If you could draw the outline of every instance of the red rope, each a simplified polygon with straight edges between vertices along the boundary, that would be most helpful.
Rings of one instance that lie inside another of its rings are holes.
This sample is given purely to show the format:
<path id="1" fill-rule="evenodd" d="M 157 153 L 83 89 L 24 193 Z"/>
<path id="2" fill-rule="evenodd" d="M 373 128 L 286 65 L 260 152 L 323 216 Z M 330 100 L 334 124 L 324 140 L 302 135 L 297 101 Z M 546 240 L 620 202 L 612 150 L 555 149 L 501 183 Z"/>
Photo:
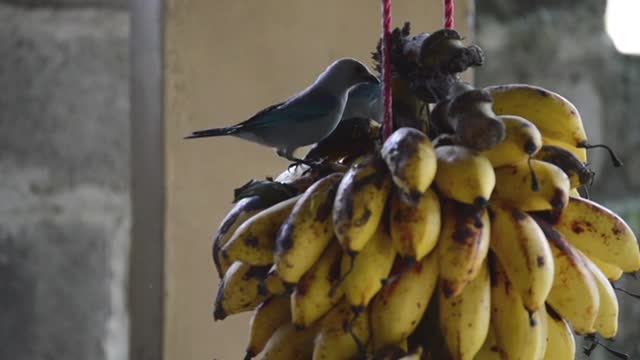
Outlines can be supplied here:
<path id="1" fill-rule="evenodd" d="M 391 44 L 392 4 L 392 0 L 382 0 L 383 33 L 382 50 L 382 66 L 383 88 L 384 116 L 383 135 L 384 139 L 388 138 L 393 132 L 392 90 L 391 85 Z"/>
<path id="2" fill-rule="evenodd" d="M 445 23 L 444 27 L 448 29 L 453 29 L 455 25 L 454 15 L 455 11 L 455 7 L 454 0 L 444 0 L 445 19 Z"/>

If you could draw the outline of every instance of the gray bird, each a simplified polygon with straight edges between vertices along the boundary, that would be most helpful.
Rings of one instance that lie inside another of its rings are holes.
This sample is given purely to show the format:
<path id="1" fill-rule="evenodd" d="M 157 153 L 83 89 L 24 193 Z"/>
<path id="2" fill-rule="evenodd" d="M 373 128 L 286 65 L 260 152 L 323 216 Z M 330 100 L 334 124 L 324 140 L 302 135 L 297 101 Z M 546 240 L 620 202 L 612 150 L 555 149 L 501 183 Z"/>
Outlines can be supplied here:
<path id="1" fill-rule="evenodd" d="M 291 161 L 304 162 L 294 157 L 294 153 L 297 148 L 317 143 L 329 135 L 336 128 L 342 117 L 347 101 L 349 90 L 360 83 L 370 83 L 379 84 L 379 80 L 363 63 L 351 58 L 343 58 L 332 63 L 317 79 L 314 83 L 301 92 L 280 103 L 267 107 L 243 122 L 229 127 L 205 129 L 192 132 L 186 139 L 230 135 L 277 149 L 277 154 Z"/>

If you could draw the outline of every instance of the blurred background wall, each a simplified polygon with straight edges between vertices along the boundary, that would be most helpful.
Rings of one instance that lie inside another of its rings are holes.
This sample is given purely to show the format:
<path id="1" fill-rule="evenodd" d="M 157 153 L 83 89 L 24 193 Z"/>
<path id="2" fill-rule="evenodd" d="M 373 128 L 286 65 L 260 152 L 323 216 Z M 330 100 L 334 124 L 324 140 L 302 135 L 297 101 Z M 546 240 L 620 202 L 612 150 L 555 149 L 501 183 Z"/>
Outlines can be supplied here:
<path id="1" fill-rule="evenodd" d="M 129 236 L 129 17 L 126 0 L 2 0 L 0 7 L 0 359 L 31 360 L 43 359 L 80 360 L 125 359 L 127 334 L 124 303 L 125 265 Z"/>
<path id="2" fill-rule="evenodd" d="M 591 192 L 592 198 L 621 214 L 638 233 L 640 229 L 640 159 L 637 155 L 640 150 L 640 100 L 640 56 L 620 54 L 605 29 L 606 0 L 540 0 L 536 1 L 482 0 L 476 2 L 476 42 L 485 51 L 486 63 L 475 71 L 476 84 L 480 86 L 493 84 L 522 82 L 543 86 L 559 93 L 573 102 L 580 111 L 591 143 L 603 143 L 611 146 L 625 163 L 623 168 L 615 169 L 604 150 L 590 150 L 589 158 L 596 175 Z M 640 335 L 640 300 L 618 292 L 621 308 L 619 333 L 614 343 L 604 342 L 610 346 L 627 353 L 634 359 L 640 358 L 640 344 L 637 340 Z M 621 287 L 640 294 L 640 281 L 626 274 L 617 284 Z M 600 348 L 594 351 L 590 359 L 609 359 L 613 356 Z M 637 1 L 617 0 L 622 5 L 627 3 L 626 12 L 634 11 L 631 5 Z M 630 20 L 615 16 L 609 20 L 621 23 Z M 637 31 L 632 33 L 636 45 L 640 41 Z"/>

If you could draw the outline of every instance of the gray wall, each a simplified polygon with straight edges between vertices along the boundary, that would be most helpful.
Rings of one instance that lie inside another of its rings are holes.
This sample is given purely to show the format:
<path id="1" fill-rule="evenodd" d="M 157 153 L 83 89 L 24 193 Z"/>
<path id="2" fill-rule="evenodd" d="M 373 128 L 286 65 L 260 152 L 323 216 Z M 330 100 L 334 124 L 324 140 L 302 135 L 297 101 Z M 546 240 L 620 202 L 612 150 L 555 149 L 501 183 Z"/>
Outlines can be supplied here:
<path id="1" fill-rule="evenodd" d="M 597 173 L 591 194 L 594 199 L 620 212 L 638 233 L 640 229 L 640 160 L 637 154 L 640 150 L 640 122 L 637 115 L 640 111 L 640 57 L 619 55 L 604 28 L 605 0 L 538 0 L 482 0 L 477 2 L 476 40 L 486 53 L 486 64 L 476 71 L 478 85 L 522 82 L 536 84 L 554 90 L 574 102 L 582 116 L 591 142 L 608 144 L 615 149 L 625 163 L 624 169 L 613 169 L 606 152 L 595 150 L 589 152 L 590 161 Z M 618 293 L 621 304 L 620 331 L 612 347 L 630 354 L 633 359 L 640 358 L 640 324 L 640 300 Z M 625 275 L 618 283 L 624 288 L 640 294 L 640 281 Z M 591 359 L 611 359 L 616 358 L 598 348 Z"/>
<path id="2" fill-rule="evenodd" d="M 129 233 L 129 107 L 128 53 L 129 19 L 126 1 L 35 1 L 0 1 L 0 340 L 0 359 L 28 360 L 39 359 L 125 359 L 127 341 L 124 291 Z"/>

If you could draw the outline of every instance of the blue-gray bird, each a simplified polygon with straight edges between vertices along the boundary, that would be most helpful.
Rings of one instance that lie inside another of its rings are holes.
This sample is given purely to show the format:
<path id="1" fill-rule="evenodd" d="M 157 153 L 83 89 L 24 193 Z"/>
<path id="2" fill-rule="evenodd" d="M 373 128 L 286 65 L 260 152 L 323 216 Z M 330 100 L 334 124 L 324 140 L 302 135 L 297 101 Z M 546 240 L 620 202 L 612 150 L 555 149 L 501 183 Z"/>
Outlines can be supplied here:
<path id="1" fill-rule="evenodd" d="M 297 148 L 317 143 L 329 135 L 336 128 L 342 117 L 347 101 L 349 90 L 358 84 L 363 83 L 379 84 L 379 80 L 363 63 L 351 58 L 343 58 L 332 63 L 317 79 L 314 83 L 304 90 L 281 103 L 270 106 L 262 110 L 243 122 L 229 127 L 206 129 L 192 132 L 186 139 L 228 135 L 240 138 L 277 149 L 277 154 L 291 161 L 302 161 L 294 157 L 294 153 Z"/>
<path id="2" fill-rule="evenodd" d="M 353 87 L 348 94 L 348 100 L 343 113 L 342 118 L 343 120 L 355 118 L 370 119 L 375 121 L 381 123 L 383 118 L 383 91 L 381 83 L 376 83 L 369 82 L 365 83 L 361 83 Z"/>

